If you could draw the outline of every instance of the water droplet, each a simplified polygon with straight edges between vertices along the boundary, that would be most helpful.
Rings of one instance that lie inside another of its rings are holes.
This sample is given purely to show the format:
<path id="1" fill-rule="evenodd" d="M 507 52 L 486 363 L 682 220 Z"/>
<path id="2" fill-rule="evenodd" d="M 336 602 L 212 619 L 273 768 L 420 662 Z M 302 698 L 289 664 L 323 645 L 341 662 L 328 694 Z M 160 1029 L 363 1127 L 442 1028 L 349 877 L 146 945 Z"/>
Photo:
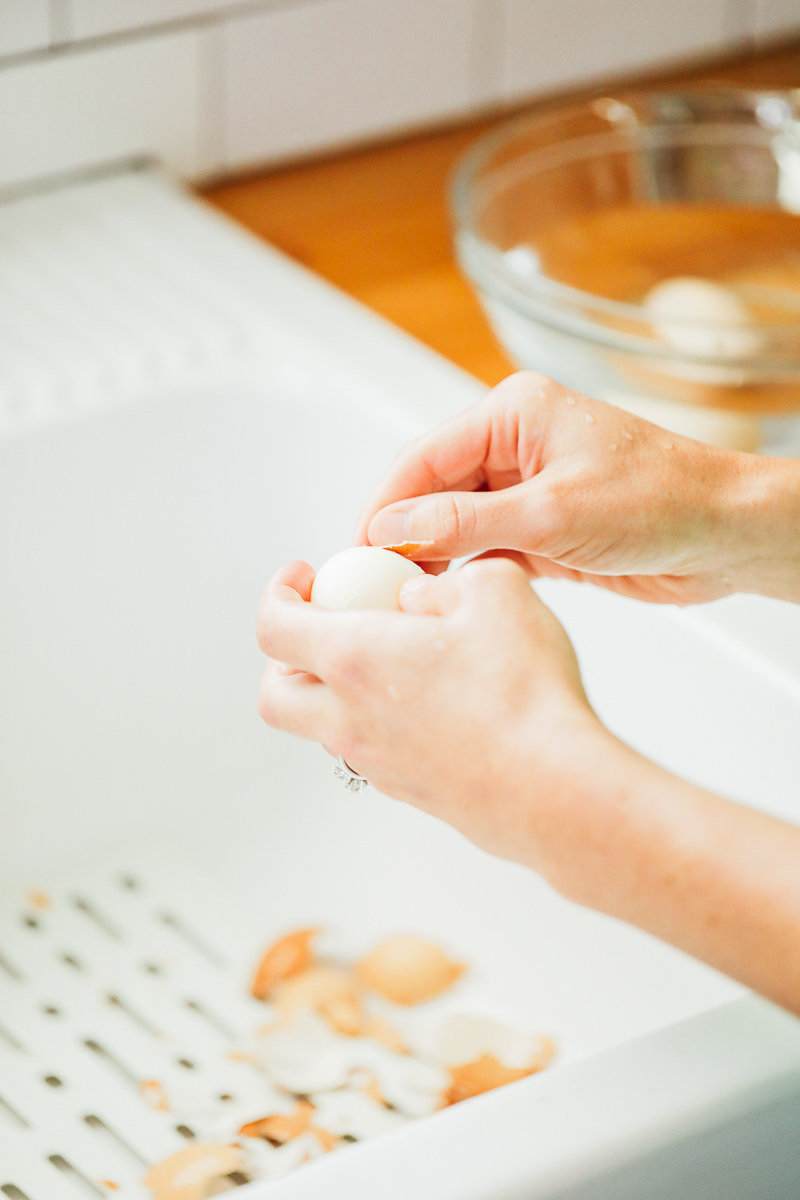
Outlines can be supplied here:
<path id="1" fill-rule="evenodd" d="M 574 396 L 569 395 L 566 399 L 567 404 L 570 406 L 575 406 L 576 401 Z"/>
<path id="2" fill-rule="evenodd" d="M 588 413 L 585 414 L 585 419 L 587 423 L 594 423 L 594 418 L 592 414 Z"/>

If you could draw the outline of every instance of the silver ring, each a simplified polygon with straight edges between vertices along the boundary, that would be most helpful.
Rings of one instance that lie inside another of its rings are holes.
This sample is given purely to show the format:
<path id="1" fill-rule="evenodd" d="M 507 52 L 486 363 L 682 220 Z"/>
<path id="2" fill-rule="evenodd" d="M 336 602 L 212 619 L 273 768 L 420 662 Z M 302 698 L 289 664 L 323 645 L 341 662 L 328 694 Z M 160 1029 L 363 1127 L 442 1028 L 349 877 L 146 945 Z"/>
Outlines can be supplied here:
<path id="1" fill-rule="evenodd" d="M 340 754 L 333 770 L 334 775 L 341 780 L 347 790 L 353 792 L 358 793 L 370 784 L 368 780 L 351 769 Z"/>

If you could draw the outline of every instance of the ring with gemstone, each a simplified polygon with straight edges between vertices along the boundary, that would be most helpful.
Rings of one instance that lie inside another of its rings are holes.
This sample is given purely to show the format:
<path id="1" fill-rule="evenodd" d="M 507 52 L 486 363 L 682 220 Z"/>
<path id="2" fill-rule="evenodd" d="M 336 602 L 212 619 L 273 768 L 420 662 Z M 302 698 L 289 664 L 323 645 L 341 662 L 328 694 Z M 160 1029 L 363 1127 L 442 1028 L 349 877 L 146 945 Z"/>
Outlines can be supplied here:
<path id="1" fill-rule="evenodd" d="M 347 790 L 357 793 L 363 790 L 370 783 L 367 779 L 351 769 L 340 754 L 333 770 L 336 777 L 341 780 Z"/>

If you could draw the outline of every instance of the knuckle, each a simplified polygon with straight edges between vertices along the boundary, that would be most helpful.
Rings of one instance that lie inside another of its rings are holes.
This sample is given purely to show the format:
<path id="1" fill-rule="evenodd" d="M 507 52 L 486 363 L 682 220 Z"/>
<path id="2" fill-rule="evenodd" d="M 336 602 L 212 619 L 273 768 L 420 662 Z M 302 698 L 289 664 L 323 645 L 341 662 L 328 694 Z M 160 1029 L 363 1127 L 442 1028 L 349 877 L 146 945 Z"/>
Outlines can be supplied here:
<path id="1" fill-rule="evenodd" d="M 365 739 L 357 734 L 354 729 L 346 728 L 339 732 L 332 742 L 335 753 L 339 755 L 352 767 L 356 764 L 363 765 L 367 758 L 367 748 Z"/>
<path id="2" fill-rule="evenodd" d="M 259 692 L 257 707 L 258 712 L 261 718 L 269 727 L 278 729 L 281 727 L 280 716 L 281 710 L 270 684 L 268 677 L 265 677 Z"/>
<path id="3" fill-rule="evenodd" d="M 477 515 L 475 505 L 470 494 L 461 495 L 446 494 L 437 498 L 434 507 L 432 528 L 429 535 L 444 547 L 449 546 L 457 547 L 470 545 L 474 536 L 477 523 Z"/>
<path id="4" fill-rule="evenodd" d="M 355 690 L 363 684 L 365 679 L 365 666 L 362 655 L 348 646 L 341 644 L 328 646 L 324 652 L 322 666 L 323 676 L 328 682 L 342 690 L 349 691 Z"/>
<path id="5" fill-rule="evenodd" d="M 563 538 L 566 530 L 570 528 L 574 520 L 575 492 L 574 485 L 565 480 L 551 480 L 540 492 L 537 504 L 536 517 L 536 528 L 542 546 L 547 549 Z"/>
<path id="6" fill-rule="evenodd" d="M 497 557 L 484 560 L 477 564 L 478 569 L 477 576 L 479 584 L 491 587 L 505 587 L 509 581 L 524 577 L 524 573 L 519 565 L 510 559 L 503 557 Z"/>

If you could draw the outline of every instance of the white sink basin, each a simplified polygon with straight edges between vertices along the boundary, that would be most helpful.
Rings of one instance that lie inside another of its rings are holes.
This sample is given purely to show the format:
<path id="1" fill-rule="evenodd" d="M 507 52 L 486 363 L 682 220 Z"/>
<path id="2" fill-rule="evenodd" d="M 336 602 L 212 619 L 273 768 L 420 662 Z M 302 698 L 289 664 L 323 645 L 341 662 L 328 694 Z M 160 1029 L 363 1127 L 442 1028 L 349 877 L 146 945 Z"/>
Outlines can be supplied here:
<path id="1" fill-rule="evenodd" d="M 104 1017 L 90 984 L 74 996 L 61 1042 L 31 1016 L 39 997 L 71 986 L 42 955 L 43 938 L 105 968 L 99 934 L 43 917 L 39 943 L 19 931 L 22 897 L 31 885 L 66 897 L 85 884 L 124 928 L 131 917 L 111 885 L 121 869 L 151 872 L 193 928 L 223 948 L 235 989 L 261 943 L 294 924 L 323 923 L 355 947 L 402 928 L 440 939 L 474 968 L 461 999 L 554 1035 L 562 1053 L 552 1070 L 316 1164 L 279 1183 L 252 1186 L 241 1195 L 442 1200 L 525 1197 L 709 1196 L 718 1182 L 728 1200 L 752 1195 L 747 1170 L 757 1171 L 762 1197 L 796 1197 L 800 1170 L 796 1135 L 786 1123 L 800 1092 L 800 1025 L 718 974 L 636 931 L 562 901 L 531 873 L 485 855 L 433 820 L 373 793 L 347 796 L 333 778 L 325 752 L 263 728 L 254 709 L 261 664 L 253 633 L 258 596 L 271 571 L 292 556 L 318 563 L 348 542 L 359 505 L 403 440 L 479 392 L 471 381 L 284 261 L 264 251 L 157 179 L 123 179 L 24 205 L 26 228 L 51 237 L 59 211 L 66 225 L 102 211 L 97 237 L 116 246 L 120 294 L 139 261 L 118 230 L 153 226 L 172 248 L 160 296 L 182 278 L 189 296 L 215 295 L 233 330 L 211 354 L 177 354 L 166 333 L 148 383 L 130 323 L 126 375 L 60 407 L 43 366 L 32 405 L 20 383 L 0 450 L 2 733 L 0 870 L 9 887 L 0 950 L 24 978 L 0 974 L 0 1025 L 32 1051 L 27 1060 L 0 1041 L 0 1097 L 23 1111 L 33 1129 L 0 1128 L 0 1177 L 34 1200 L 75 1197 L 74 1183 L 45 1160 L 55 1150 L 96 1180 L 110 1153 L 125 1196 L 140 1196 L 141 1166 L 90 1139 L 80 1077 L 99 1070 L 89 1050 L 76 1058 L 73 1042 Z M 794 820 L 800 817 L 793 752 L 800 709 L 800 687 L 751 648 L 738 653 L 700 621 L 562 584 L 541 589 L 575 639 L 593 701 L 612 728 L 650 755 L 709 786 Z M 137 1115 L 130 1093 L 99 1071 L 92 1104 L 149 1158 L 180 1145 L 167 1116 Z M 77 1077 L 58 1108 L 39 1078 L 56 1059 Z M 76 384 L 65 367 L 49 368 L 65 394 Z M 201 883 L 178 886 L 183 859 Z M 733 1171 L 730 1138 L 745 1157 Z"/>

